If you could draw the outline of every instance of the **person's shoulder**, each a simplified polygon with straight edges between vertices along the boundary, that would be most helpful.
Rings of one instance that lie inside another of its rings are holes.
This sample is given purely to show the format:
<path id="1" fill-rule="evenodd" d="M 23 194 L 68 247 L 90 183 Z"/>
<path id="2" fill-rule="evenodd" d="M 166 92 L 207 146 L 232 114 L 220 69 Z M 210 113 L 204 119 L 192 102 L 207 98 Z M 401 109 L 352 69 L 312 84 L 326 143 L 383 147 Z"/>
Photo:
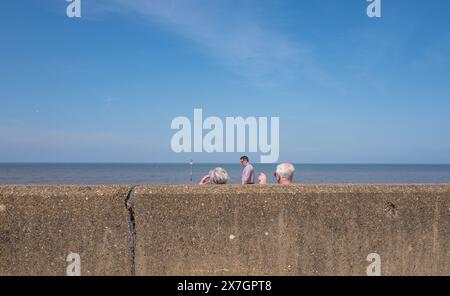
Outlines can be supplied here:
<path id="1" fill-rule="evenodd" d="M 252 164 L 249 163 L 248 165 L 249 169 L 253 169 L 253 168 Z"/>

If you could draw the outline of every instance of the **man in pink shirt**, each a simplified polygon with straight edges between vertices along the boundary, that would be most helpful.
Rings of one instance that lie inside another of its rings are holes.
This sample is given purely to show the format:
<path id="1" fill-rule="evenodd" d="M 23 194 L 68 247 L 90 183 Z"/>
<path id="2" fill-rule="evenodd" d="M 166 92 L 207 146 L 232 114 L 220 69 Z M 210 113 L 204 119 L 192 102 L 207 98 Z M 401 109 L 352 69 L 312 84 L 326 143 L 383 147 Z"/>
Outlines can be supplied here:
<path id="1" fill-rule="evenodd" d="M 249 160 L 247 156 L 242 156 L 240 159 L 240 161 L 244 168 L 243 167 L 242 178 L 242 184 L 254 184 L 254 171 L 253 167 L 249 162 Z"/>

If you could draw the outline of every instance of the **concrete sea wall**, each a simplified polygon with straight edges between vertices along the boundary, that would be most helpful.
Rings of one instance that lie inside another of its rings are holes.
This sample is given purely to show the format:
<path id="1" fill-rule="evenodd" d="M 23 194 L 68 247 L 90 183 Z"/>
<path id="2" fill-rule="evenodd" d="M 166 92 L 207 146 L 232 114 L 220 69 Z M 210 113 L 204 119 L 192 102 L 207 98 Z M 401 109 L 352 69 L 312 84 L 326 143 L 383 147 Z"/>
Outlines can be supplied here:
<path id="1" fill-rule="evenodd" d="M 379 255 L 382 275 L 450 275 L 450 185 L 304 185 L 282 186 L 136 186 L 6 186 L 0 186 L 0 275 L 67 275 L 68 254 L 79 254 L 81 275 L 366 275 L 369 264 L 366 257 L 374 252 Z"/>
<path id="2" fill-rule="evenodd" d="M 128 213 L 125 206 L 125 199 L 129 189 L 125 186 L 0 186 L 0 275 L 65 275 L 68 264 L 67 257 L 70 253 L 76 253 L 80 255 L 81 263 L 81 271 L 83 275 L 123 275 L 129 273 L 131 256 L 129 247 L 130 235 L 127 219 Z"/>

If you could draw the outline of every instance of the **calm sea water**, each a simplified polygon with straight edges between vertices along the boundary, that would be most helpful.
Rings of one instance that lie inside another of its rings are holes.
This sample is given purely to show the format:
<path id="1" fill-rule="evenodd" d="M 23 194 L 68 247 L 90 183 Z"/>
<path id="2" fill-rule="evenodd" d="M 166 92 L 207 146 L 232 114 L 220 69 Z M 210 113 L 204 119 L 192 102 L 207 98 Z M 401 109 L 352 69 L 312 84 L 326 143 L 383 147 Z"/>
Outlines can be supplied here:
<path id="1" fill-rule="evenodd" d="M 196 183 L 212 168 L 220 166 L 227 170 L 231 178 L 231 183 L 239 183 L 242 169 L 241 164 L 193 164 L 193 181 L 190 180 L 190 164 L 40 164 L 9 164 L 0 164 L 0 184 L 183 184 Z M 296 170 L 295 179 L 296 183 L 450 183 L 450 165 L 336 165 L 314 164 L 296 164 Z M 272 184 L 274 181 L 272 177 L 276 166 L 272 164 L 254 164 L 256 175 L 265 171 Z"/>

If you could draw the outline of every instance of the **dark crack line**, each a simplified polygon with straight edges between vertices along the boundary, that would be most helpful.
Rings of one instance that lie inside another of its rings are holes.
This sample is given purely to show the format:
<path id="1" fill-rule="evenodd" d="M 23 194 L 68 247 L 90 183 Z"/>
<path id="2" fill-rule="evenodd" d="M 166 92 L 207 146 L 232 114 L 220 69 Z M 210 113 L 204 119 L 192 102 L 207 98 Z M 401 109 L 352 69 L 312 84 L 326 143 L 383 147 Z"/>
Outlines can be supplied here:
<path id="1" fill-rule="evenodd" d="M 137 186 L 135 185 L 136 186 L 132 186 L 129 190 L 125 201 L 125 205 L 128 212 L 128 222 L 130 233 L 130 240 L 129 245 L 131 256 L 131 275 L 135 277 L 136 269 L 135 259 L 136 251 L 136 231 L 135 214 L 134 209 L 135 211 L 135 204 L 134 193 Z"/>

